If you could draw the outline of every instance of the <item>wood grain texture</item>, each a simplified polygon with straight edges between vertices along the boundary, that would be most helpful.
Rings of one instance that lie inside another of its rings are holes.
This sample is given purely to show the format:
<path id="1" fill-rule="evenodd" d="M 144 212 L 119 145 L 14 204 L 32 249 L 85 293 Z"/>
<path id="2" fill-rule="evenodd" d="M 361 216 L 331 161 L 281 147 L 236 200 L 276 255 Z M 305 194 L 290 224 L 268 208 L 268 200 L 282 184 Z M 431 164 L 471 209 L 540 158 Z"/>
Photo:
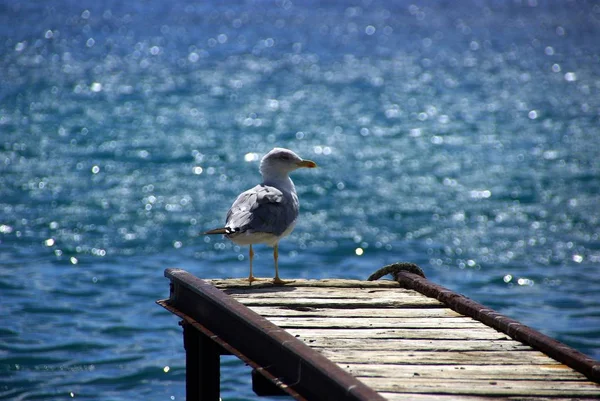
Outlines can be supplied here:
<path id="1" fill-rule="evenodd" d="M 380 391 L 403 393 L 461 394 L 492 396 L 520 396 L 575 397 L 598 397 L 598 387 L 591 384 L 585 385 L 580 382 L 575 381 L 551 380 L 468 380 L 454 379 L 450 380 L 438 379 L 440 380 L 423 379 L 416 377 L 408 379 L 394 379 L 375 377 L 357 377 L 365 384 Z"/>
<path id="2" fill-rule="evenodd" d="M 456 317 L 451 319 L 447 318 L 418 318 L 402 319 L 385 317 L 357 318 L 343 318 L 333 317 L 321 318 L 309 317 L 305 318 L 299 317 L 271 317 L 268 319 L 281 327 L 312 328 L 329 328 L 333 329 L 342 328 L 354 328 L 358 329 L 373 328 L 413 328 L 417 329 L 432 328 L 445 329 L 464 328 L 476 328 L 480 327 L 480 323 L 469 318 Z"/>
<path id="3" fill-rule="evenodd" d="M 394 365 L 398 364 L 425 365 L 433 366 L 438 365 L 481 365 L 483 370 L 485 365 L 558 365 L 559 363 L 539 352 L 534 350 L 522 351 L 449 351 L 440 352 L 434 351 L 399 351 L 395 352 L 375 350 L 363 350 L 359 351 L 353 350 L 324 349 L 320 352 L 331 360 L 341 365 L 361 363 Z M 558 377 L 561 373 L 556 371 Z"/>
<path id="4" fill-rule="evenodd" d="M 588 396 L 573 398 L 542 396 L 522 396 L 504 396 L 500 397 L 496 396 L 478 395 L 476 396 L 460 394 L 445 394 L 429 393 L 425 394 L 409 393 L 393 393 L 382 391 L 379 394 L 385 397 L 389 401 L 597 401 L 598 398 L 594 396 Z"/>
<path id="5" fill-rule="evenodd" d="M 379 339 L 445 339 L 468 340 L 493 340 L 508 339 L 509 337 L 492 329 L 483 326 L 476 329 L 468 328 L 466 329 L 458 328 L 451 330 L 423 329 L 361 329 L 323 329 L 289 328 L 287 331 L 299 338 L 317 338 L 361 339 L 366 342 L 371 342 L 375 350 Z"/>
<path id="6" fill-rule="evenodd" d="M 401 379 L 417 377 L 421 379 L 441 380 L 446 379 L 453 380 L 457 379 L 466 380 L 544 380 L 553 380 L 558 372 L 564 380 L 580 380 L 585 378 L 581 373 L 565 368 L 563 364 L 539 365 L 532 365 L 520 364 L 516 365 L 488 364 L 483 368 L 473 362 L 459 365 L 453 364 L 447 365 L 441 364 L 437 365 L 401 364 L 390 365 L 373 363 L 365 364 L 346 364 L 345 368 L 355 376 L 364 377 L 384 377 L 395 379 Z"/>
<path id="7" fill-rule="evenodd" d="M 391 339 L 378 339 L 376 345 L 378 350 L 387 351 L 430 351 L 434 352 L 453 351 L 459 352 L 472 351 L 498 351 L 521 350 L 531 350 L 531 348 L 519 342 L 510 339 L 492 340 L 473 340 L 465 341 L 461 339 L 403 339 L 393 338 Z M 299 338 L 302 340 L 309 343 L 312 348 L 324 348 L 356 350 L 372 350 L 374 345 L 372 341 L 366 341 L 362 338 L 336 338 L 324 337 L 316 338 Z"/>
<path id="8" fill-rule="evenodd" d="M 420 318 L 428 318 L 432 317 L 439 318 L 450 318 L 459 317 L 464 318 L 464 316 L 449 309 L 442 307 L 435 306 L 432 308 L 371 308 L 367 307 L 359 308 L 342 309 L 311 307 L 296 307 L 288 305 L 268 306 L 254 305 L 249 308 L 266 317 L 303 317 L 307 318 L 314 317 L 324 318 L 337 317 L 353 317 L 360 318 L 383 317 L 389 317 L 405 319 Z"/>

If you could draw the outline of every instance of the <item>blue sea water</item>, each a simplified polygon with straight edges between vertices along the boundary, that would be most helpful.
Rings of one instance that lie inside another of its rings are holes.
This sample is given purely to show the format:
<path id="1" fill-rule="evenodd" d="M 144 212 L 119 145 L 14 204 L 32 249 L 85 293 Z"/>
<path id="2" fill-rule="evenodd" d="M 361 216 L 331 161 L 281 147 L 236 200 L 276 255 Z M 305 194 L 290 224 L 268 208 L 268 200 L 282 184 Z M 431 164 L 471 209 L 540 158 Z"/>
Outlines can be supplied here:
<path id="1" fill-rule="evenodd" d="M 0 1 L 0 400 L 108 399 L 184 400 L 185 368 L 181 332 L 176 319 L 153 302 L 168 295 L 167 267 L 181 267 L 200 277 L 242 277 L 248 273 L 247 251 L 221 238 L 198 235 L 221 224 L 235 195 L 259 182 L 258 161 L 273 146 L 289 147 L 321 167 L 294 174 L 302 211 L 294 233 L 280 245 L 280 267 L 283 278 L 364 278 L 383 265 L 398 261 L 417 262 L 431 279 L 533 327 L 597 359 L 600 354 L 600 1 L 382 1 L 326 2 L 281 0 L 233 2 L 141 1 L 4 1 Z M 223 358 L 223 399 L 254 400 L 248 369 L 233 358 Z M 271 249 L 256 246 L 256 274 L 269 277 L 273 274 Z"/>

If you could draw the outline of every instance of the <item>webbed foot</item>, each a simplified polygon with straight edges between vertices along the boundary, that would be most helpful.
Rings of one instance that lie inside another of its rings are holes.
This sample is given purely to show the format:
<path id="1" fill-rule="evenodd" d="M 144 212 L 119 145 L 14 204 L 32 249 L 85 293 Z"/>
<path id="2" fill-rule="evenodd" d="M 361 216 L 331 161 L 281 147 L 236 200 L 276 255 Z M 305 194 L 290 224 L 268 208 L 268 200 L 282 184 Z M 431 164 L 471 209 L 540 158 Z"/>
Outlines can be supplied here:
<path id="1" fill-rule="evenodd" d="M 258 278 L 254 276 L 250 275 L 246 280 L 248 281 L 250 285 L 254 282 L 257 281 L 262 281 L 266 279 L 264 279 Z"/>
<path id="2" fill-rule="evenodd" d="M 273 280 L 273 284 L 278 285 L 282 285 L 289 284 L 295 282 L 295 280 L 282 280 L 278 277 L 275 277 Z"/>

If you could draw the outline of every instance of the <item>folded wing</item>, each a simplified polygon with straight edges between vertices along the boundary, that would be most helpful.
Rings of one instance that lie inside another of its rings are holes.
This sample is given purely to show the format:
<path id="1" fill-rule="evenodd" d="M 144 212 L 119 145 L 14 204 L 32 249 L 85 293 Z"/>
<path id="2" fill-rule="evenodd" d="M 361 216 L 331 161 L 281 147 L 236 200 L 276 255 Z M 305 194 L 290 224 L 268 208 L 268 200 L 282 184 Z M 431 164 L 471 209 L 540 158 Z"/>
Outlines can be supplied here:
<path id="1" fill-rule="evenodd" d="M 298 215 L 298 202 L 292 198 L 296 194 L 292 194 L 286 197 L 281 191 L 276 188 L 261 184 L 239 195 L 229 211 L 227 215 L 226 228 L 232 233 L 256 232 L 269 233 L 278 236 L 284 233 L 287 228 L 295 221 Z M 293 207 L 289 207 L 290 203 Z"/>

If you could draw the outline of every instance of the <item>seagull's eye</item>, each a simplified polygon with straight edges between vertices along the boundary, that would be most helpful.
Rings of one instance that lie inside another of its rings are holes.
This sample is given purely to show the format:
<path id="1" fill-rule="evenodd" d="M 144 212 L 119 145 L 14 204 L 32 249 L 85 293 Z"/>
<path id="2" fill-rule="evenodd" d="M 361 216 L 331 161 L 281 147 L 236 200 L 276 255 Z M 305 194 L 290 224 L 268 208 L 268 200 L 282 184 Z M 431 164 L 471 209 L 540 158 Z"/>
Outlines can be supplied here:
<path id="1" fill-rule="evenodd" d="M 280 159 L 288 161 L 290 160 L 290 155 L 286 154 L 282 154 L 281 156 L 280 154 Z"/>

